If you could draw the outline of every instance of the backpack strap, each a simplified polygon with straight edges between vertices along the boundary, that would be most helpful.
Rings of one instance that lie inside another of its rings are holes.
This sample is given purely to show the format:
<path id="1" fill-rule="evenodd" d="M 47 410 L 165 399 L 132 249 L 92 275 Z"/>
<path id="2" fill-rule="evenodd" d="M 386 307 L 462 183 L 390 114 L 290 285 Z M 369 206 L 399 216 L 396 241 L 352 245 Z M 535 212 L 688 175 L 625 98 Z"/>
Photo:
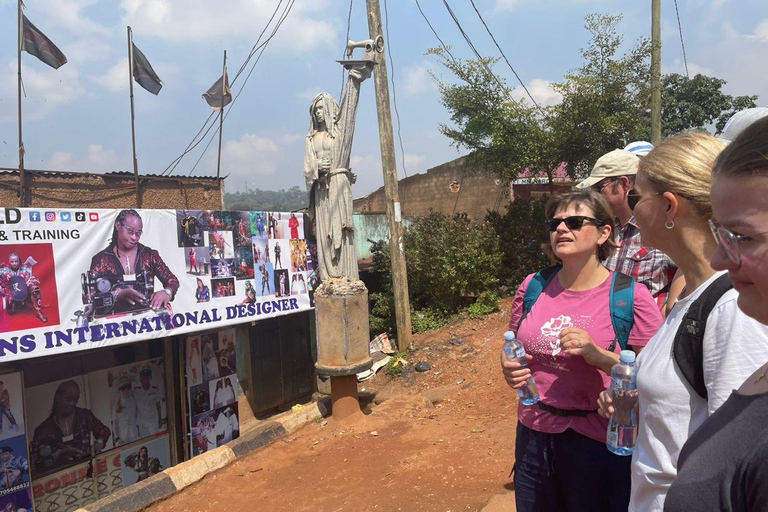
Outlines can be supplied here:
<path id="1" fill-rule="evenodd" d="M 610 294 L 610 306 L 611 320 L 616 338 L 609 348 L 610 352 L 615 349 L 615 342 L 618 341 L 622 350 L 627 350 L 629 337 L 631 331 L 634 324 L 634 292 L 636 281 L 631 277 L 621 273 L 613 272 Z"/>
<path id="2" fill-rule="evenodd" d="M 708 396 L 703 373 L 703 339 L 708 317 L 718 301 L 726 291 L 732 288 L 732 284 L 726 273 L 718 278 L 704 290 L 700 296 L 691 304 L 678 330 L 673 343 L 673 352 L 674 358 L 684 377 L 698 395 L 706 400 Z"/>
<path id="3" fill-rule="evenodd" d="M 523 321 L 531 310 L 539 296 L 561 268 L 561 264 L 543 269 L 536 273 L 529 283 L 523 298 L 523 309 L 521 317 L 517 327 L 518 332 Z"/>

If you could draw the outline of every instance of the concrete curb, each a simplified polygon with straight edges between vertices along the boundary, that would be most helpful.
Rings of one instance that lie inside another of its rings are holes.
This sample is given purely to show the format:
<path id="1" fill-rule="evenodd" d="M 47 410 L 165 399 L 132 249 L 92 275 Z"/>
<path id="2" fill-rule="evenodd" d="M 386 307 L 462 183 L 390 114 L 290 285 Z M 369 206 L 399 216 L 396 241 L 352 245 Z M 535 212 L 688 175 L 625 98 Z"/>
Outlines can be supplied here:
<path id="1" fill-rule="evenodd" d="M 149 506 L 155 502 L 169 497 L 192 484 L 201 480 L 210 473 L 223 467 L 255 450 L 265 447 L 274 441 L 296 430 L 309 421 L 329 414 L 330 406 L 329 400 L 321 400 L 281 414 L 244 433 L 237 439 L 227 444 L 169 468 L 160 473 L 96 501 L 74 512 L 137 512 Z"/>

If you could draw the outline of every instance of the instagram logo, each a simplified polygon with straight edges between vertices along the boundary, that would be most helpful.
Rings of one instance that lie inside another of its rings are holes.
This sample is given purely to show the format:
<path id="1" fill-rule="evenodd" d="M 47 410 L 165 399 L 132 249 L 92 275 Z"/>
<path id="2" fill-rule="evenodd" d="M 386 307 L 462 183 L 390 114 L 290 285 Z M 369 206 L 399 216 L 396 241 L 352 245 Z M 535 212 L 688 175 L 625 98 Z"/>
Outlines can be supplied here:
<path id="1" fill-rule="evenodd" d="M 47 211 L 49 212 L 45 212 L 45 219 L 47 222 L 51 222 L 55 221 L 56 217 L 56 213 L 51 211 Z"/>
<path id="2" fill-rule="evenodd" d="M 99 216 L 97 212 L 89 212 L 89 220 L 92 222 L 98 222 L 99 218 Z"/>

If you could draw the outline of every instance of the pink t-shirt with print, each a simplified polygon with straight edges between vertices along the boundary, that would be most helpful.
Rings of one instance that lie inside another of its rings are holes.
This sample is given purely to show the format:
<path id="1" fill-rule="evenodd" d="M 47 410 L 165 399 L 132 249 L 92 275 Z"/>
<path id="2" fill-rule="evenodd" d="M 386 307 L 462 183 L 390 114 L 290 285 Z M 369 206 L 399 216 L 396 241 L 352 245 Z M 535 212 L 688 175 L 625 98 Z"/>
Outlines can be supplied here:
<path id="1" fill-rule="evenodd" d="M 589 364 L 580 356 L 572 356 L 561 350 L 558 333 L 569 326 L 585 330 L 598 347 L 607 350 L 615 337 L 610 315 L 609 300 L 612 274 L 600 285 L 590 290 L 578 291 L 564 290 L 556 275 L 540 296 L 518 330 L 525 291 L 534 274 L 530 274 L 524 281 L 515 296 L 510 317 L 510 329 L 516 331 L 517 337 L 523 344 L 527 353 L 533 357 L 529 364 L 543 403 L 560 409 L 596 410 L 598 394 L 609 386 L 611 378 L 598 368 Z M 559 416 L 543 411 L 536 406 L 525 406 L 519 403 L 518 417 L 522 424 L 534 430 L 547 433 L 561 433 L 570 428 L 583 435 L 601 442 L 606 440 L 607 421 L 595 413 L 584 416 Z M 636 285 L 634 295 L 634 324 L 629 336 L 629 345 L 636 347 L 645 346 L 663 321 L 657 305 L 646 287 Z M 621 349 L 617 341 L 614 352 L 619 353 Z"/>

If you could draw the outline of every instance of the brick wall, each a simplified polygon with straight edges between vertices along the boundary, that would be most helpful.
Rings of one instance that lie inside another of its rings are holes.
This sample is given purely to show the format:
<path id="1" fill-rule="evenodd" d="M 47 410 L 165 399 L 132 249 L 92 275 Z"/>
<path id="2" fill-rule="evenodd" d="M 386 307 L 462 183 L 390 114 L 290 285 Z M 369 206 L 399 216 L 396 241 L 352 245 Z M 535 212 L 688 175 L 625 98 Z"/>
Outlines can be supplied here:
<path id="1" fill-rule="evenodd" d="M 132 175 L 117 174 L 113 175 L 92 175 L 83 173 L 39 172 L 27 172 L 28 207 L 69 207 L 78 206 L 94 208 L 136 208 L 135 182 Z M 223 193 L 215 178 L 168 178 L 148 176 L 142 178 L 141 192 L 142 208 L 171 209 L 209 209 L 218 210 L 223 208 Z M 0 172 L 0 207 L 19 207 L 19 174 L 16 170 Z"/>
<path id="2" fill-rule="evenodd" d="M 457 213 L 466 213 L 471 219 L 482 220 L 489 209 L 502 212 L 511 199 L 513 190 L 516 198 L 529 198 L 549 191 L 548 185 L 516 185 L 512 188 L 509 183 L 484 175 L 477 175 L 470 167 L 466 156 L 430 169 L 424 174 L 413 175 L 398 182 L 399 196 L 403 216 L 423 216 L 428 214 L 430 210 L 450 215 Z M 386 199 L 383 187 L 367 196 L 354 200 L 354 212 L 382 213 L 386 211 Z M 573 183 L 555 185 L 556 194 L 570 190 Z M 451 187 L 451 183 L 460 185 L 457 192 L 455 187 Z"/>

